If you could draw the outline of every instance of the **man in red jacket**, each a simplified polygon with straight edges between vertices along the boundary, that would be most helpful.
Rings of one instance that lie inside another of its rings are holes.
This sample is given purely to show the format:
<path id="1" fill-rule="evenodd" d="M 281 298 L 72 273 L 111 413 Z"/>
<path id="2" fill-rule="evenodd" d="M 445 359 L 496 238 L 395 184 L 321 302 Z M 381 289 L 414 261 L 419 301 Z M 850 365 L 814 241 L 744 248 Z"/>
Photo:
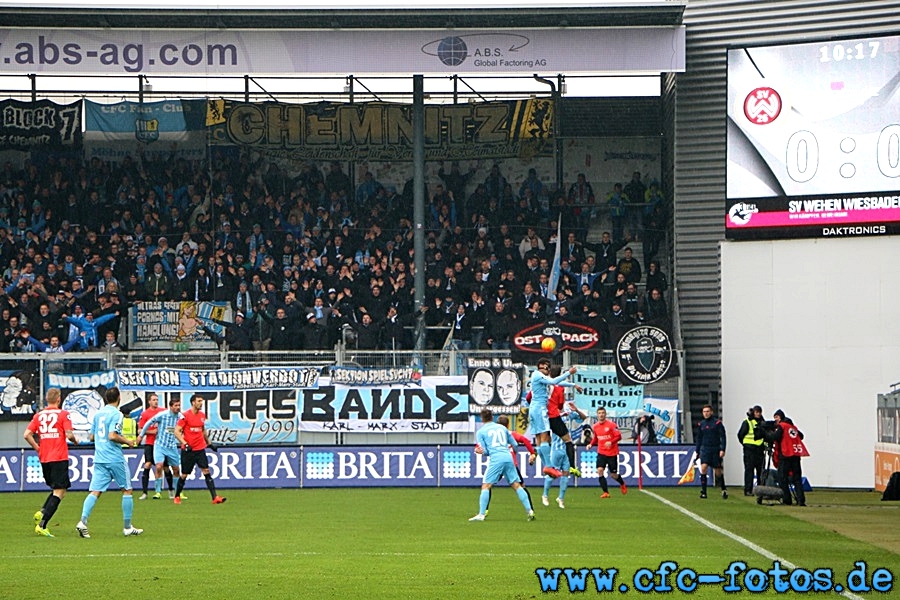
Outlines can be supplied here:
<path id="1" fill-rule="evenodd" d="M 774 414 L 774 420 L 778 427 L 775 445 L 775 463 L 779 473 L 780 485 L 783 495 L 783 504 L 788 505 L 793 504 L 789 485 L 793 484 L 798 506 L 805 507 L 806 503 L 802 480 L 801 457 L 809 456 L 809 453 L 803 442 L 804 435 L 785 414 L 780 408 Z"/>

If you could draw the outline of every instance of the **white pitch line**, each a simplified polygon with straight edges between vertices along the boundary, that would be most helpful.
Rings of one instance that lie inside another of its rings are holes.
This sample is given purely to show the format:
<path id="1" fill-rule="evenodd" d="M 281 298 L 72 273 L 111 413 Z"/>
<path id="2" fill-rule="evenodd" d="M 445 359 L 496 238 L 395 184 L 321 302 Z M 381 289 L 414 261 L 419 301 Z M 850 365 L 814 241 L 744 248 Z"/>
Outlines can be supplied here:
<path id="1" fill-rule="evenodd" d="M 746 539 L 730 531 L 719 526 L 689 510 L 657 494 L 642 488 L 642 492 L 685 515 L 712 530 L 732 540 L 773 561 L 777 561 L 793 570 L 798 568 L 798 566 L 785 559 Z M 842 589 L 842 591 L 838 593 L 842 596 L 851 600 L 864 600 L 862 597 Z"/>

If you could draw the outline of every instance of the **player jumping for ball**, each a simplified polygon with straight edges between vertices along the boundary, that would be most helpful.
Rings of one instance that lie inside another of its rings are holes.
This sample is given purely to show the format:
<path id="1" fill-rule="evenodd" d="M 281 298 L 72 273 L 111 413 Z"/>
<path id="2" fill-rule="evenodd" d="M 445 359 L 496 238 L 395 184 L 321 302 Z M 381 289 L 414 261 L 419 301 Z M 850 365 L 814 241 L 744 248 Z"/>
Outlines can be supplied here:
<path id="1" fill-rule="evenodd" d="M 529 431 L 536 439 L 537 452 L 544 466 L 543 473 L 555 477 L 562 476 L 561 472 L 551 467 L 551 456 L 550 441 L 551 421 L 548 414 L 548 406 L 550 398 L 550 386 L 564 384 L 565 379 L 577 372 L 576 367 L 571 367 L 563 374 L 556 377 L 550 377 L 551 361 L 547 358 L 542 358 L 537 362 L 537 367 L 531 377 L 531 399 L 529 409 Z M 566 442 L 566 452 L 571 464 L 570 473 L 576 476 L 580 476 L 580 471 L 575 467 L 574 448 L 565 425 L 559 418 L 564 436 L 558 433 Z M 574 385 L 569 382 L 568 386 Z"/>

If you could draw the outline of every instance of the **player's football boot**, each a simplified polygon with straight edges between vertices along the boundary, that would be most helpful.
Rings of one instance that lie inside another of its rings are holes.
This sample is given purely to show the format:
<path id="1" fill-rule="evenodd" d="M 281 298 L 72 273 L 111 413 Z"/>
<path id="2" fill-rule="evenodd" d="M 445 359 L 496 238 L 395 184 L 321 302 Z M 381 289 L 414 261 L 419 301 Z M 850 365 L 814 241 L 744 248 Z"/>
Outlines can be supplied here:
<path id="1" fill-rule="evenodd" d="M 484 521 L 485 519 L 485 515 L 480 513 L 479 513 L 469 519 L 470 522 L 480 521 Z"/>
<path id="2" fill-rule="evenodd" d="M 131 526 L 131 527 L 123 529 L 123 533 L 125 537 L 134 536 L 138 536 L 142 534 L 145 530 Z"/>
<path id="3" fill-rule="evenodd" d="M 605 499 L 610 498 L 610 494 L 607 492 L 603 492 L 600 497 L 601 499 Z"/>
<path id="4" fill-rule="evenodd" d="M 156 500 L 161 499 L 161 494 L 159 491 L 152 496 L 152 499 Z"/>
<path id="5" fill-rule="evenodd" d="M 33 518 L 35 527 L 37 527 L 40 523 L 43 518 L 43 514 L 40 510 L 35 513 L 34 512 Z"/>
<path id="6" fill-rule="evenodd" d="M 224 503 L 227 499 L 227 498 L 219 496 L 216 496 L 216 497 L 212 499 L 212 504 L 220 504 Z"/>
<path id="7" fill-rule="evenodd" d="M 138 499 L 139 500 L 146 500 L 148 496 L 146 493 L 142 493 Z"/>
<path id="8" fill-rule="evenodd" d="M 549 500 L 548 496 L 544 495 L 543 497 L 542 495 L 542 504 L 545 506 L 549 506 Z"/>
<path id="9" fill-rule="evenodd" d="M 549 476 L 553 478 L 558 478 L 562 476 L 562 472 L 552 467 L 543 467 L 542 473 Z"/>
<path id="10" fill-rule="evenodd" d="M 173 499 L 173 503 L 177 505 L 180 505 L 182 501 L 181 497 L 179 496 L 175 496 Z"/>
<path id="11" fill-rule="evenodd" d="M 624 495 L 626 495 L 628 490 L 626 483 L 625 484 L 624 480 L 620 486 L 621 493 Z"/>
<path id="12" fill-rule="evenodd" d="M 557 498 L 556 501 L 560 509 L 565 509 L 565 507 L 564 502 L 562 498 Z"/>
<path id="13" fill-rule="evenodd" d="M 526 517 L 527 519 L 527 521 L 531 521 L 535 520 L 535 514 L 533 510 L 529 510 Z"/>
<path id="14" fill-rule="evenodd" d="M 569 474 L 573 475 L 575 477 L 581 477 L 581 472 L 578 468 L 574 467 L 570 467 L 569 472 Z"/>
<path id="15" fill-rule="evenodd" d="M 701 491 L 700 496 L 698 496 L 702 499 L 706 499 L 707 498 L 707 494 L 706 491 Z"/>
<path id="16" fill-rule="evenodd" d="M 724 500 L 728 499 L 728 494 L 726 490 L 722 490 L 722 499 Z"/>
<path id="17" fill-rule="evenodd" d="M 53 538 L 54 537 L 56 537 L 50 533 L 48 529 L 44 528 L 42 528 L 39 525 L 35 526 L 35 532 L 36 534 L 41 536 Z"/>
<path id="18" fill-rule="evenodd" d="M 79 533 L 80 537 L 89 539 L 91 537 L 88 529 L 87 525 L 80 521 L 76 525 L 76 529 Z"/>

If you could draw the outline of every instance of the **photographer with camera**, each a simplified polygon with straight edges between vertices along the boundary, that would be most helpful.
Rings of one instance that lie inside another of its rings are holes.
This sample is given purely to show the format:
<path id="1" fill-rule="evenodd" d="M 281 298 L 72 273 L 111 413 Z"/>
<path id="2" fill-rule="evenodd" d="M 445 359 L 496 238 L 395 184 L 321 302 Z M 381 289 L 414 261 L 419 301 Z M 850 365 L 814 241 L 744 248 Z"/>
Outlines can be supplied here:
<path id="1" fill-rule="evenodd" d="M 636 443 L 643 445 L 654 445 L 658 443 L 655 429 L 654 416 L 649 414 L 640 416 L 635 423 L 632 429 L 632 437 Z"/>
<path id="2" fill-rule="evenodd" d="M 777 426 L 775 437 L 775 465 L 778 470 L 780 486 L 783 494 L 783 505 L 792 505 L 791 485 L 796 496 L 797 506 L 806 507 L 805 496 L 802 480 L 801 458 L 810 455 L 803 441 L 804 435 L 785 414 L 780 408 L 774 412 L 774 422 Z"/>
<path id="3" fill-rule="evenodd" d="M 763 475 L 765 460 L 765 446 L 766 440 L 764 439 L 762 410 L 761 406 L 757 405 L 750 408 L 737 433 L 737 437 L 743 448 L 744 480 L 744 496 L 752 496 L 754 475 L 759 485 L 763 485 Z"/>

